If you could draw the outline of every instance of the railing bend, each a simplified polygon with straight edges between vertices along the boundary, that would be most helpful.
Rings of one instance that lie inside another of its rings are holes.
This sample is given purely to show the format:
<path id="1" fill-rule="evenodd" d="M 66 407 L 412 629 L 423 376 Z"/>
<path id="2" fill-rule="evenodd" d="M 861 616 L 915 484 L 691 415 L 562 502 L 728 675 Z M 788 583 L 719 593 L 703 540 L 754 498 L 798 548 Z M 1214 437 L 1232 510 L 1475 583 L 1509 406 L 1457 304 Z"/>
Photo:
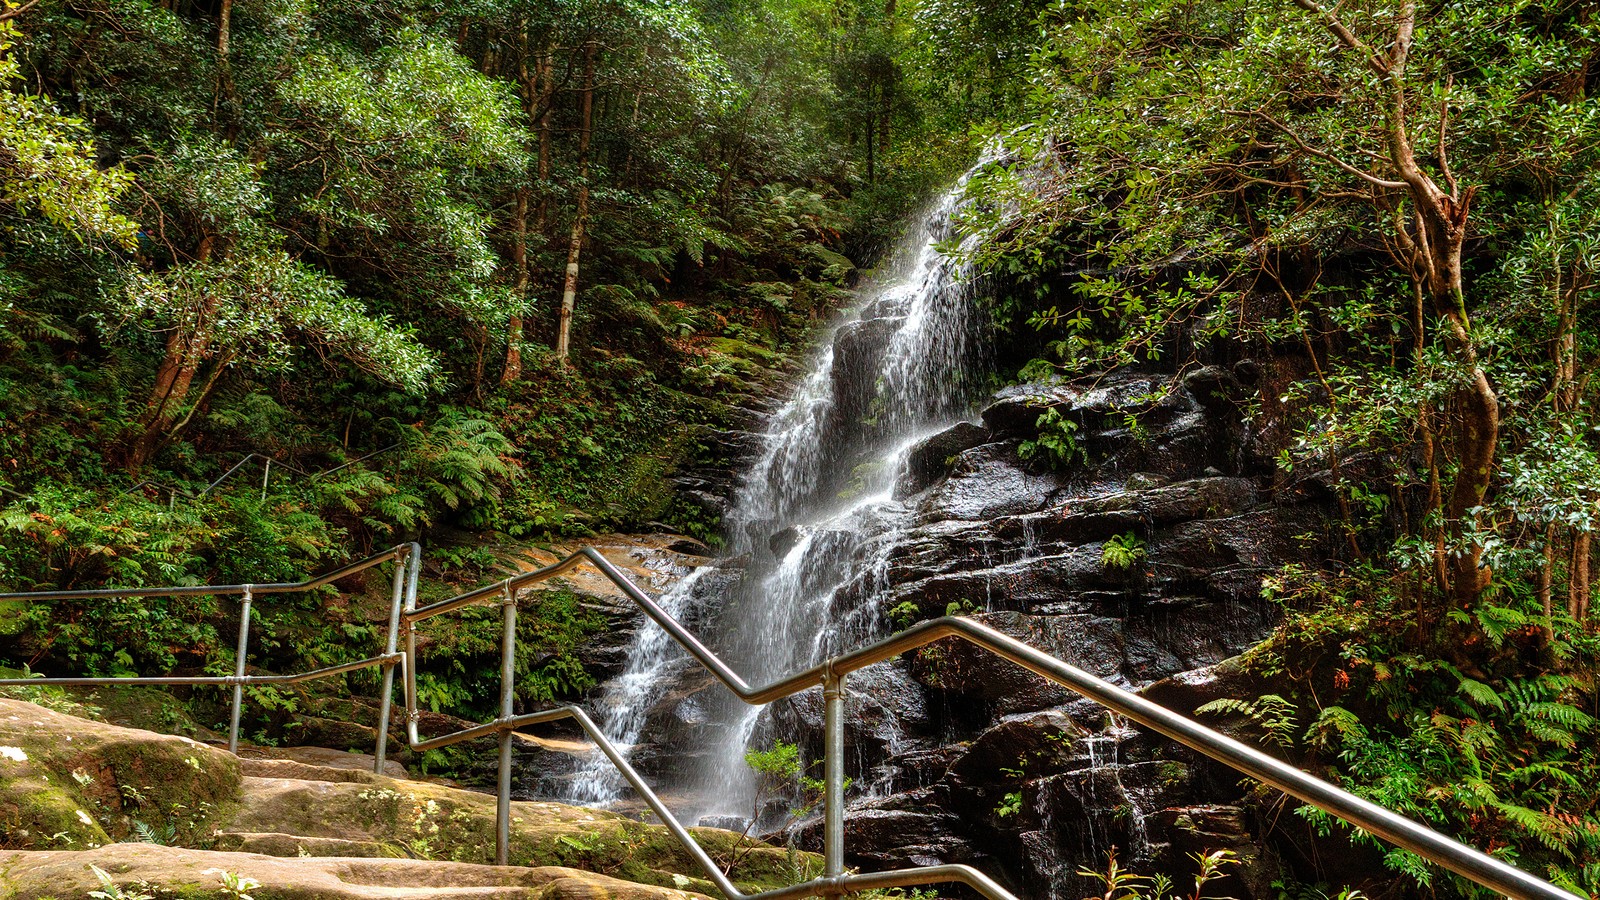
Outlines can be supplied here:
<path id="1" fill-rule="evenodd" d="M 520 726 L 572 717 L 695 858 L 729 900 L 770 900 L 806 896 L 829 896 L 872 889 L 954 881 L 965 883 L 994 900 L 1016 900 L 1012 895 L 979 871 L 966 866 L 934 866 L 871 874 L 845 874 L 843 863 L 843 694 L 846 675 L 947 637 L 963 639 L 1258 780 L 1419 855 L 1474 882 L 1519 900 L 1577 900 L 1574 894 L 1362 798 L 989 627 L 965 618 L 946 617 L 925 622 L 878 642 L 835 656 L 817 665 L 764 685 L 751 686 L 595 549 L 588 547 L 550 566 L 420 608 L 408 607 L 402 616 L 407 636 L 406 697 L 410 740 L 414 748 L 437 746 L 501 732 L 499 861 L 504 864 L 508 837 L 510 732 Z M 739 892 L 581 709 L 569 706 L 518 716 L 510 709 L 514 639 L 504 640 L 502 716 L 494 722 L 423 742 L 416 733 L 414 623 L 498 595 L 504 608 L 506 634 L 515 636 L 515 590 L 559 575 L 586 561 L 596 567 L 708 672 L 748 705 L 763 705 L 821 685 L 825 700 L 824 877 L 755 896 Z"/>
<path id="2" fill-rule="evenodd" d="M 425 606 L 416 605 L 422 553 L 410 543 L 309 581 L 291 584 L 4 594 L 0 599 L 38 600 L 241 592 L 244 602 L 236 675 L 223 677 L 111 679 L 0 679 L 0 684 L 233 684 L 235 692 L 229 749 L 236 749 L 241 687 L 251 683 L 292 683 L 373 666 L 384 667 L 376 757 L 381 771 L 396 665 L 402 670 L 407 745 L 418 752 L 494 735 L 499 737 L 496 861 L 503 866 L 509 861 L 512 732 L 521 727 L 572 718 L 704 870 L 711 882 L 730 900 L 785 900 L 945 882 L 962 882 L 992 900 L 1017 900 L 992 879 L 968 865 L 940 865 L 866 874 L 847 873 L 844 866 L 844 682 L 851 673 L 947 637 L 963 639 L 1285 793 L 1408 850 L 1478 884 L 1518 900 L 1579 900 L 1574 894 L 1384 808 L 980 623 L 957 617 L 937 618 L 764 685 L 751 686 L 594 548 L 586 548 L 554 564 Z M 517 590 L 565 574 L 585 561 L 593 565 L 716 679 L 748 705 L 763 705 L 820 685 L 825 703 L 824 874 L 819 878 L 750 896 L 742 893 L 581 708 L 567 705 L 519 715 L 514 710 Z M 365 660 L 297 675 L 245 676 L 243 671 L 251 595 L 307 590 L 391 559 L 397 561 L 385 653 Z M 419 622 L 493 599 L 502 609 L 501 704 L 495 720 L 427 739 L 419 734 L 416 680 L 418 663 L 415 629 Z"/>

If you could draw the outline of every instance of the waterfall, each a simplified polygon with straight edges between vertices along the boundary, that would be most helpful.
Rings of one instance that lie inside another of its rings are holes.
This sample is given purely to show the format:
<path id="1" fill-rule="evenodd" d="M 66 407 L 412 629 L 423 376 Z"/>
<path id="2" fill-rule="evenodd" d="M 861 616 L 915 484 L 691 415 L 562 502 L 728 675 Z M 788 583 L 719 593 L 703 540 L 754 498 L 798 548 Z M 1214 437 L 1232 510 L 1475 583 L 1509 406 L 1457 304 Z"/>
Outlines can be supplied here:
<path id="1" fill-rule="evenodd" d="M 814 664 L 826 656 L 883 636 L 887 628 L 879 603 L 886 594 L 889 555 L 913 513 L 894 491 L 907 454 L 918 441 L 970 415 L 983 379 L 971 271 L 945 257 L 937 247 L 954 238 L 954 223 L 966 182 L 965 177 L 921 217 L 892 271 L 825 337 L 804 378 L 766 426 L 761 453 L 741 478 L 725 522 L 728 578 L 688 578 L 662 599 L 669 612 L 695 618 L 705 639 L 754 685 Z M 724 692 L 712 691 L 696 706 L 699 783 L 690 786 L 702 813 L 761 817 L 752 807 L 754 787 L 743 757 L 748 748 L 798 736 L 795 709 L 746 708 Z M 607 684 L 601 703 L 606 733 L 625 745 L 637 742 L 651 710 L 667 695 L 683 661 L 658 628 L 645 626 L 636 638 L 624 674 Z M 851 677 L 852 698 L 896 697 L 873 727 L 891 752 L 900 741 L 892 710 L 914 692 L 898 668 L 879 666 Z M 595 759 L 575 783 L 576 800 L 599 804 L 616 798 L 619 782 Z"/>

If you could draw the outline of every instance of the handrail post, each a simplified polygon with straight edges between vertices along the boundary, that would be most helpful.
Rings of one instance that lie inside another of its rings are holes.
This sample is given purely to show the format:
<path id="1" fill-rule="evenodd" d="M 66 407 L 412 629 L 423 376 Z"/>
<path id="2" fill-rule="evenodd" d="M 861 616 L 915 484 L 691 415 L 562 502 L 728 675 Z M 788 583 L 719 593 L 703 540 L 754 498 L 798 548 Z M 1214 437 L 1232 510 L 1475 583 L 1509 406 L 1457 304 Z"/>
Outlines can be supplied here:
<path id="1" fill-rule="evenodd" d="M 834 878 L 844 875 L 844 675 L 836 672 L 830 662 L 824 670 L 823 694 L 825 703 L 825 765 L 824 836 L 825 878 Z"/>
<path id="2" fill-rule="evenodd" d="M 388 657 L 394 657 L 397 652 L 401 610 L 404 599 L 410 549 L 408 544 L 396 550 L 390 617 L 384 653 Z M 374 772 L 382 775 L 385 763 L 395 674 L 395 662 L 391 659 L 383 667 L 375 752 Z"/>
<path id="3" fill-rule="evenodd" d="M 243 682 L 245 670 L 253 587 L 250 583 L 243 586 L 241 606 L 241 616 L 236 654 L 235 676 L 236 680 L 233 687 L 228 749 L 232 753 L 237 754 L 242 706 Z"/>
<path id="4" fill-rule="evenodd" d="M 410 616 L 417 609 L 418 585 L 421 562 L 420 546 L 413 542 L 407 568 L 407 581 L 402 622 L 405 644 L 402 666 L 403 691 L 405 710 L 407 744 L 413 749 L 423 742 L 419 734 L 420 714 L 417 704 L 417 679 L 418 659 L 416 643 L 416 621 Z"/>
<path id="5" fill-rule="evenodd" d="M 496 837 L 496 865 L 509 866 L 509 841 L 512 771 L 512 726 L 502 726 L 499 735 L 499 750 Z M 501 603 L 503 617 L 501 691 L 500 717 L 504 721 L 512 720 L 514 713 L 515 663 L 517 613 L 515 589 L 507 584 Z"/>

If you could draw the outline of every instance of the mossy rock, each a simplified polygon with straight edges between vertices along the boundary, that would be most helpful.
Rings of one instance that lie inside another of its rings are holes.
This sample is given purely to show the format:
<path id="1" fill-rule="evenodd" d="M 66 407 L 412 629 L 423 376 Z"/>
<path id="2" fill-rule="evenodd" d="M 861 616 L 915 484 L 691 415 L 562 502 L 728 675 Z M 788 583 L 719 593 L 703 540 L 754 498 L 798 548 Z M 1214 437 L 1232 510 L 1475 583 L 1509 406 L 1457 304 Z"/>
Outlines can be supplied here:
<path id="1" fill-rule="evenodd" d="M 119 844 L 77 853 L 0 851 L 0 900 L 36 900 L 76 898 L 104 889 L 92 866 L 102 871 L 121 892 L 142 891 L 169 900 L 213 900 L 230 895 L 225 879 L 246 879 L 260 886 L 248 889 L 254 900 L 390 900 L 396 896 L 412 900 L 613 900 L 695 900 L 695 896 L 683 890 L 633 884 L 604 876 L 560 867 L 516 868 L 409 859 L 277 857 L 250 853 L 215 852 L 159 846 Z"/>
<path id="2" fill-rule="evenodd" d="M 781 355 L 769 349 L 753 343 L 729 337 L 714 337 L 706 345 L 711 352 L 754 364 L 763 368 L 770 368 L 781 364 L 785 360 Z"/>
<path id="3" fill-rule="evenodd" d="M 412 857 L 478 863 L 494 861 L 495 800 L 492 796 L 424 782 L 404 781 L 366 773 L 344 772 L 340 781 L 246 777 L 239 812 L 223 831 L 250 834 L 273 833 L 397 848 Z M 631 881 L 712 893 L 713 889 L 695 861 L 664 828 L 606 812 L 543 802 L 513 803 L 510 863 L 522 866 L 564 866 L 602 873 Z M 821 868 L 814 854 L 791 853 L 718 829 L 696 828 L 691 831 L 715 861 L 724 862 L 741 856 L 731 875 L 744 891 L 765 890 L 816 875 Z M 310 845 L 295 852 L 317 853 Z"/>
<path id="4" fill-rule="evenodd" d="M 77 873 L 85 873 L 98 847 L 131 838 L 145 841 L 146 853 L 166 852 L 160 843 L 190 848 L 250 851 L 239 858 L 345 858 L 343 864 L 402 856 L 445 863 L 490 863 L 495 857 L 495 798 L 443 785 L 290 761 L 246 760 L 250 777 L 232 754 L 180 737 L 162 735 L 76 718 L 21 701 L 0 700 L 0 885 L 12 886 L 3 859 L 26 859 L 30 868 L 48 858 L 77 858 Z M 578 868 L 671 891 L 647 896 L 683 896 L 683 890 L 714 892 L 696 860 L 664 828 L 606 812 L 541 802 L 515 802 L 510 856 L 514 866 Z M 720 866 L 733 862 L 731 877 L 746 892 L 770 889 L 815 876 L 821 868 L 816 855 L 789 852 L 718 829 L 695 828 L 692 835 Z M 261 891 L 257 899 L 358 896 L 346 893 L 309 893 Z M 623 896 L 611 888 L 572 882 L 567 887 L 592 891 L 585 896 Z M 506 896 L 552 896 L 536 881 Z M 160 886 L 181 896 L 188 887 L 168 877 Z M 46 895 L 0 893 L 0 900 Z"/>
<path id="5" fill-rule="evenodd" d="M 183 737 L 165 736 L 64 715 L 27 702 L 0 698 L 0 847 L 22 849 L 78 849 L 97 846 L 143 833 L 170 842 L 194 843 L 208 838 L 217 820 L 227 818 L 237 803 L 242 782 L 238 761 L 232 755 Z"/>

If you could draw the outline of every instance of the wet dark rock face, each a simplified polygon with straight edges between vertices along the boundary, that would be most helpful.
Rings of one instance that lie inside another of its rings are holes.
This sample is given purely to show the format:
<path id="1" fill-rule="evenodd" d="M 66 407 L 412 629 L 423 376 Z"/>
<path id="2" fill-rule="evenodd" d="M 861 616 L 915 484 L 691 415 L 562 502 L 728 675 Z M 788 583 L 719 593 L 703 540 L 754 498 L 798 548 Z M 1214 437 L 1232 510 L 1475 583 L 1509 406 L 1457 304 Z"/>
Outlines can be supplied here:
<path id="1" fill-rule="evenodd" d="M 896 537 L 882 614 L 898 624 L 951 613 L 965 614 L 1103 677 L 1186 713 L 1216 697 L 1258 694 L 1227 660 L 1266 636 L 1275 613 L 1260 597 L 1261 578 L 1293 561 L 1316 565 L 1336 554 L 1325 491 L 1282 480 L 1271 468 L 1269 451 L 1236 412 L 1253 390 L 1227 369 L 1203 368 L 1183 375 L 1114 374 L 1078 384 L 1013 386 L 997 393 L 977 422 L 957 424 L 913 449 L 897 492 L 916 507 L 916 526 Z M 1182 886 L 1194 852 L 1232 849 L 1242 861 L 1227 888 L 1237 898 L 1269 896 L 1276 863 L 1260 849 L 1260 825 L 1244 801 L 1236 773 L 1111 716 L 1099 707 L 959 640 L 943 640 L 900 663 L 924 692 L 925 715 L 902 722 L 898 753 L 867 727 L 850 731 L 851 747 L 879 789 L 852 802 L 845 828 L 848 863 L 867 869 L 968 862 L 991 872 L 1024 896 L 1078 898 L 1097 886 L 1074 874 L 1079 867 L 1103 868 L 1109 851 L 1141 871 L 1162 871 Z M 1074 437 L 1084 456 L 1060 471 L 1018 455 L 1021 442 L 1037 437 L 1039 417 L 1050 408 L 1077 425 Z M 802 847 L 820 848 L 820 822 L 808 822 L 793 832 Z"/>
<path id="2" fill-rule="evenodd" d="M 978 417 L 926 438 L 908 455 L 894 492 L 913 511 L 912 526 L 883 537 L 893 543 L 875 589 L 846 583 L 834 598 L 841 606 L 875 595 L 878 615 L 896 627 L 947 614 L 964 614 L 1183 713 L 1216 698 L 1261 693 L 1228 660 L 1267 635 L 1276 613 L 1259 595 L 1262 578 L 1291 562 L 1318 566 L 1341 551 L 1328 526 L 1334 514 L 1324 472 L 1281 476 L 1271 462 L 1288 429 L 1245 420 L 1239 411 L 1284 363 L 1276 361 L 1163 374 L 1119 372 L 1074 383 L 1018 385 L 996 392 Z M 1242 795 L 1237 773 L 1109 715 L 1104 709 L 961 641 L 947 639 L 901 659 L 900 696 L 851 696 L 847 742 L 855 784 L 846 823 L 847 863 L 867 871 L 951 862 L 977 865 L 1023 896 L 1068 900 L 1101 891 L 1077 869 L 1104 867 L 1108 851 L 1138 871 L 1165 873 L 1182 888 L 1194 853 L 1229 848 L 1241 858 L 1226 892 L 1241 899 L 1270 897 L 1276 862 L 1261 849 L 1262 824 Z M 687 665 L 650 713 L 651 725 L 632 759 L 647 776 L 671 790 L 711 741 L 703 704 L 721 688 Z M 713 434 L 715 462 L 679 475 L 681 497 L 721 516 L 739 470 L 760 444 L 753 431 Z M 781 733 L 797 736 L 809 759 L 821 759 L 821 698 L 809 693 L 778 703 L 773 714 Z M 1073 425 L 1074 461 L 1060 470 L 1022 455 L 1023 443 L 1039 438 L 1040 417 L 1051 410 Z M 871 317 L 840 334 L 832 366 L 846 373 L 866 369 L 886 329 Z M 620 609 L 612 640 L 585 657 L 602 679 L 615 673 L 630 629 Z M 572 766 L 544 748 L 519 748 L 550 785 Z M 708 592 L 736 582 L 744 558 L 720 561 L 701 582 Z M 868 393 L 842 387 L 831 416 L 866 416 Z M 789 836 L 806 849 L 821 849 L 819 820 L 792 828 Z M 770 536 L 771 550 L 780 557 L 799 537 L 790 529 Z M 821 534 L 812 546 L 822 553 L 835 544 Z"/>

